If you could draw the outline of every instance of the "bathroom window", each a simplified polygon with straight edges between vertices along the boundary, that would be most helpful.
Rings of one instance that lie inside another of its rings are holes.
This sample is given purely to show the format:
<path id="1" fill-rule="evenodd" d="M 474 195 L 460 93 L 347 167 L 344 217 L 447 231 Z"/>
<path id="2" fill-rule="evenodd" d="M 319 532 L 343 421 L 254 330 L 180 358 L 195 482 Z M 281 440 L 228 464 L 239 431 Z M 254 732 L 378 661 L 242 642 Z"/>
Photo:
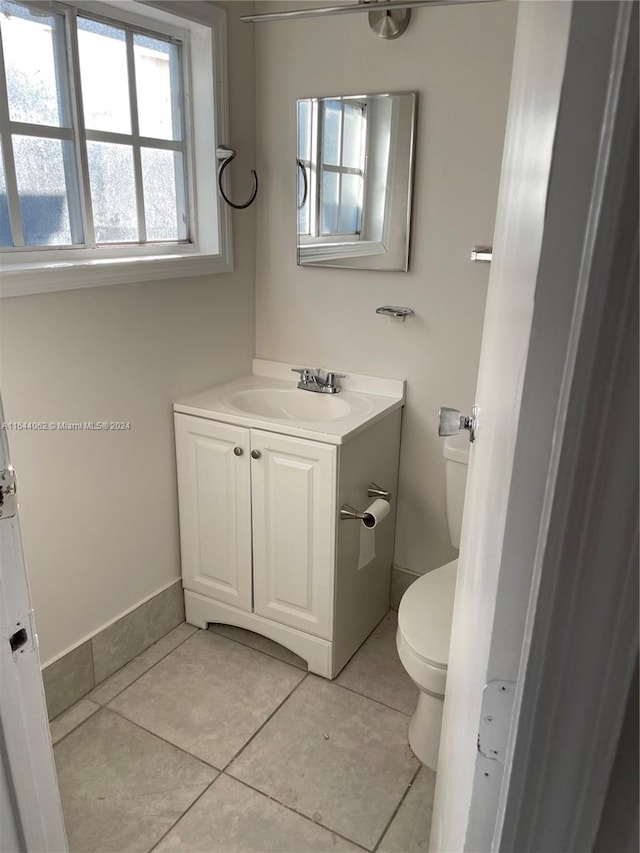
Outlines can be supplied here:
<path id="1" fill-rule="evenodd" d="M 366 102 L 354 99 L 311 101 L 298 101 L 298 167 L 299 171 L 298 226 L 299 234 L 317 238 L 358 240 L 362 232 L 367 133 Z"/>
<path id="2" fill-rule="evenodd" d="M 113 0 L 109 3 L 63 4 L 0 0 L 0 247 L 5 275 L 14 273 L 9 294 L 53 289 L 61 266 L 82 287 L 82 268 L 93 277 L 102 274 L 103 282 L 132 280 L 132 265 L 144 260 L 145 275 L 157 278 L 189 274 L 189 265 L 182 263 L 176 274 L 175 260 L 190 260 L 193 273 L 229 269 L 227 221 L 215 202 L 215 132 L 225 119 L 213 107 L 213 91 L 220 91 L 221 64 L 215 52 L 223 53 L 223 19 L 216 13 L 208 25 L 166 12 L 144 8 L 128 0 Z M 39 282 L 33 273 L 54 272 Z M 204 199 L 197 203 L 195 185 Z"/>

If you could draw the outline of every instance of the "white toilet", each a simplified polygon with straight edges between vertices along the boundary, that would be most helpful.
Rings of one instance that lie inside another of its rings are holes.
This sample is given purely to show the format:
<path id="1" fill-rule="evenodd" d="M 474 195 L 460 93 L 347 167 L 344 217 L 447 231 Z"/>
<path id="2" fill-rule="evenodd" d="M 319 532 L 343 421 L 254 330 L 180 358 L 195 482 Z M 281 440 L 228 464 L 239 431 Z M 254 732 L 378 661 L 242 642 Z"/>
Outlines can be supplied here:
<path id="1" fill-rule="evenodd" d="M 400 659 L 405 669 L 420 691 L 417 707 L 409 724 L 409 745 L 422 763 L 436 771 L 437 764 L 449 652 L 451 627 L 458 561 L 454 560 L 424 575 L 410 586 L 403 596 L 399 608 L 396 641 Z M 446 513 L 451 541 L 455 548 L 459 548 L 469 452 L 469 442 L 467 433 L 446 438 L 443 451 L 446 471 Z"/>

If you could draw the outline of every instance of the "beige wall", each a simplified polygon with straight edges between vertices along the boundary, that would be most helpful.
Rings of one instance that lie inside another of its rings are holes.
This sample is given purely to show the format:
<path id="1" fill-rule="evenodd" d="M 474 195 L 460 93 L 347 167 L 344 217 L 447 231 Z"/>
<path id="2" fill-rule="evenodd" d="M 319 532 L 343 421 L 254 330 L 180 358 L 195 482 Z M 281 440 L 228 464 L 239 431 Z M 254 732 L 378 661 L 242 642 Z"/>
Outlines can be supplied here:
<path id="1" fill-rule="evenodd" d="M 409 30 L 396 42 L 375 38 L 361 14 L 256 26 L 258 165 L 263 187 L 259 202 L 256 281 L 258 357 L 408 379 L 408 400 L 404 413 L 395 564 L 419 572 L 431 570 L 455 555 L 449 543 L 444 514 L 444 470 L 436 424 L 439 405 L 451 405 L 468 412 L 473 402 L 489 266 L 469 262 L 471 246 L 492 241 L 517 11 L 515 3 L 414 10 Z M 298 97 L 417 89 L 419 96 L 416 173 L 410 273 L 405 274 L 296 267 L 295 253 L 295 102 Z M 411 307 L 417 314 L 402 325 L 376 315 L 375 308 L 386 303 Z"/>
<path id="2" fill-rule="evenodd" d="M 22 528 L 44 664 L 180 576 L 179 544 L 171 404 L 174 398 L 250 372 L 254 346 L 255 208 L 233 214 L 235 270 L 232 274 L 128 286 L 115 286 L 6 299 L 0 303 L 0 380 L 7 421 L 131 420 L 130 432 L 10 432 L 9 439 L 13 462 L 18 474 Z M 235 8 L 230 23 L 230 142 L 239 149 L 238 170 L 254 165 L 254 29 L 238 22 Z"/>
<path id="3" fill-rule="evenodd" d="M 375 38 L 360 15 L 247 27 L 237 20 L 249 4 L 233 2 L 230 24 L 230 142 L 241 152 L 233 166 L 237 191 L 242 196 L 242 177 L 257 159 L 261 184 L 257 208 L 234 213 L 234 274 L 5 299 L 0 304 L 0 381 L 7 420 L 128 420 L 133 429 L 120 433 L 10 433 L 10 445 L 19 478 L 21 518 L 44 663 L 50 661 L 179 576 L 179 547 L 171 407 L 174 398 L 248 372 L 254 349 L 254 277 L 257 285 L 256 354 L 261 357 L 408 379 L 399 494 L 396 564 L 417 571 L 430 570 L 451 556 L 444 517 L 443 466 L 434 424 L 438 405 L 451 404 L 467 410 L 472 403 L 488 268 L 468 261 L 471 246 L 492 238 L 516 13 L 515 3 L 416 11 L 409 31 L 395 43 Z M 295 148 L 294 103 L 300 96 L 416 89 L 420 95 L 411 271 L 407 274 L 299 268 L 295 265 Z M 417 315 L 401 325 L 374 315 L 375 306 L 387 303 L 409 305 Z"/>

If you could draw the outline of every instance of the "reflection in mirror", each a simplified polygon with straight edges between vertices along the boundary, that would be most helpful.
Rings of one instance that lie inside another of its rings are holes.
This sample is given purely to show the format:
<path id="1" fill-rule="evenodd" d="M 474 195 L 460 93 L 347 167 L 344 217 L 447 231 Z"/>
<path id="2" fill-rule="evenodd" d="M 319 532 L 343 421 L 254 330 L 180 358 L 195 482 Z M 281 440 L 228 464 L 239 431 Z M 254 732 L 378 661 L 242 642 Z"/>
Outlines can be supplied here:
<path id="1" fill-rule="evenodd" d="M 416 93 L 400 93 L 305 99 L 297 101 L 297 198 L 298 264 L 350 268 L 406 271 L 408 267 L 410 218 L 416 100 Z"/>

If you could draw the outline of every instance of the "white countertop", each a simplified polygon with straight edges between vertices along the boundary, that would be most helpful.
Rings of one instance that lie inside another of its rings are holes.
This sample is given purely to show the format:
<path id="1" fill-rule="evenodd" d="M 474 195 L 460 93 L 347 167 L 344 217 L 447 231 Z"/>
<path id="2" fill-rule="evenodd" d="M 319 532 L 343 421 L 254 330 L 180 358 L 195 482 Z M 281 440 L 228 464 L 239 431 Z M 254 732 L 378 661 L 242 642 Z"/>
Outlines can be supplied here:
<path id="1" fill-rule="evenodd" d="M 291 368 L 305 365 L 293 365 L 256 359 L 253 363 L 253 374 L 231 382 L 220 385 L 201 393 L 184 397 L 174 403 L 174 411 L 245 427 L 252 427 L 287 435 L 335 444 L 341 444 L 391 412 L 402 407 L 405 400 L 405 381 L 384 379 L 348 373 L 340 382 L 341 390 L 337 395 L 325 395 L 296 388 L 297 379 Z M 255 389 L 292 391 L 296 394 L 339 399 L 349 404 L 352 409 L 349 413 L 333 420 L 320 421 L 298 420 L 249 413 L 234 406 L 232 400 L 236 393 Z"/>

